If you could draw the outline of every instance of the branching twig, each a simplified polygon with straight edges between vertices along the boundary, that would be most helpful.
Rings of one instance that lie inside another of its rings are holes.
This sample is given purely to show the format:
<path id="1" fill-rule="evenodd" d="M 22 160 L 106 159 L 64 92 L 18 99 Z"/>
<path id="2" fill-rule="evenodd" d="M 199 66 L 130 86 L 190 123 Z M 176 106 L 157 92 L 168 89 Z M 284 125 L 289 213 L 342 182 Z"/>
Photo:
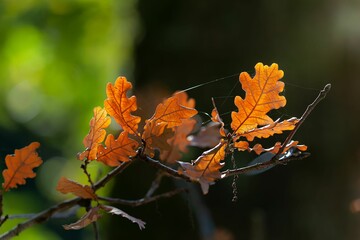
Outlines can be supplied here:
<path id="1" fill-rule="evenodd" d="M 309 115 L 319 102 L 323 100 L 326 96 L 328 92 L 329 92 L 331 88 L 331 84 L 327 84 L 320 92 L 316 99 L 309 105 L 307 107 L 305 111 L 300 119 L 300 121 L 296 124 L 295 128 L 291 131 L 283 143 L 281 147 L 277 153 L 271 160 L 275 160 L 277 161 L 279 157 L 283 152 L 286 147 L 286 146 L 292 139 L 296 132 Z"/>
<path id="2" fill-rule="evenodd" d="M 73 199 L 64 201 L 45 210 L 35 215 L 26 221 L 17 225 L 16 227 L 0 236 L 0 239 L 9 239 L 19 234 L 26 229 L 32 226 L 46 221 L 56 214 L 56 213 L 64 211 L 80 203 L 81 198 L 75 198 Z M 97 190 L 102 187 L 114 177 L 118 174 L 122 172 L 124 169 L 130 165 L 131 161 L 130 162 L 126 162 L 121 165 L 117 167 L 96 183 L 94 185 L 94 190 Z"/>
<path id="3" fill-rule="evenodd" d="M 87 166 L 89 163 L 88 159 L 87 161 L 86 159 L 83 164 L 82 163 L 81 167 L 83 170 L 83 171 L 87 177 L 88 178 L 88 182 L 89 182 L 92 188 L 94 188 L 94 184 L 91 178 L 90 174 L 87 170 Z"/>
<path id="4" fill-rule="evenodd" d="M 73 199 L 64 201 L 45 210 L 35 215 L 35 216 L 28 220 L 24 222 L 19 224 L 11 230 L 7 232 L 0 236 L 0 239 L 5 240 L 5 239 L 9 239 L 16 236 L 23 231 L 28 228 L 36 224 L 38 224 L 46 221 L 54 215 L 55 213 L 66 210 L 70 208 L 79 203 L 82 199 L 80 198 L 75 198 Z"/>
<path id="5" fill-rule="evenodd" d="M 158 200 L 162 198 L 169 198 L 180 193 L 188 191 L 184 188 L 180 188 L 169 192 L 164 193 L 151 197 L 146 197 L 141 199 L 135 200 L 127 200 L 116 198 L 103 197 L 99 196 L 98 199 L 101 200 L 106 201 L 110 203 L 125 205 L 135 207 L 147 204 Z"/>
<path id="6" fill-rule="evenodd" d="M 273 166 L 281 164 L 285 164 L 291 161 L 296 160 L 301 160 L 306 158 L 310 156 L 310 153 L 304 152 L 298 155 L 294 156 L 292 155 L 279 160 L 280 155 L 282 154 L 286 146 L 291 140 L 296 132 L 312 111 L 320 101 L 324 99 L 331 88 L 331 84 L 327 84 L 314 101 L 308 106 L 300 119 L 300 121 L 296 124 L 295 128 L 291 131 L 283 143 L 282 146 L 276 154 L 268 161 L 241 168 L 229 170 L 223 172 L 223 178 L 235 175 L 247 173 L 254 170 L 259 170 Z"/>
<path id="7" fill-rule="evenodd" d="M 259 163 L 252 165 L 240 168 L 228 170 L 222 172 L 222 178 L 224 178 L 236 175 L 248 173 L 255 170 L 260 170 L 281 164 L 285 164 L 291 161 L 298 160 L 302 160 L 310 156 L 310 153 L 306 152 L 302 152 L 301 154 L 297 155 L 296 156 L 292 155 L 283 159 L 280 160 L 282 161 L 274 161 L 270 160 L 262 163 Z"/>

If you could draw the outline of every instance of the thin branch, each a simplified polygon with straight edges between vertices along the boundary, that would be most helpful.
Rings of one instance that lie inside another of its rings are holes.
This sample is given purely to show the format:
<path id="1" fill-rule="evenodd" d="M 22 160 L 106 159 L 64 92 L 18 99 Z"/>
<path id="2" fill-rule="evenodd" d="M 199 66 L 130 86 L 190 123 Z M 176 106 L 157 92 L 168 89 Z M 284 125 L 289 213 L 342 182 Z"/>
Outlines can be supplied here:
<path id="1" fill-rule="evenodd" d="M 279 157 L 283 152 L 286 147 L 286 146 L 292 139 L 296 132 L 309 115 L 319 102 L 323 100 L 326 96 L 328 92 L 329 92 L 331 88 L 331 84 L 327 84 L 320 92 L 316 99 L 309 105 L 307 107 L 305 111 L 300 119 L 300 121 L 296 124 L 295 128 L 291 131 L 283 143 L 282 146 L 277 153 L 271 160 L 273 160 L 277 161 Z"/>
<path id="2" fill-rule="evenodd" d="M 81 169 L 82 167 L 84 173 L 87 177 L 88 178 L 88 182 L 89 182 L 92 188 L 94 188 L 94 184 L 91 178 L 91 176 L 89 172 L 87 170 L 87 165 L 89 164 L 89 160 L 88 162 L 87 158 L 81 166 Z"/>
<path id="3" fill-rule="evenodd" d="M 184 188 L 179 188 L 181 189 L 176 189 L 172 191 L 164 193 L 151 197 L 146 197 L 141 199 L 135 200 L 127 200 L 116 198 L 103 197 L 99 196 L 98 199 L 101 200 L 111 203 L 125 205 L 133 207 L 135 207 L 147 204 L 158 200 L 162 198 L 169 198 L 180 193 L 185 192 L 188 190 Z"/>
<path id="4" fill-rule="evenodd" d="M 26 229 L 36 224 L 38 224 L 46 221 L 54 215 L 55 213 L 66 210 L 78 204 L 82 199 L 80 198 L 75 198 L 73 199 L 64 201 L 45 210 L 37 214 L 32 218 L 24 222 L 19 224 L 11 230 L 7 232 L 0 236 L 0 239 L 4 240 L 7 239 L 11 239 L 11 238 L 16 236 Z"/>
<path id="5" fill-rule="evenodd" d="M 224 178 L 235 175 L 247 173 L 254 170 L 259 170 L 281 164 L 286 164 L 291 161 L 296 160 L 301 160 L 306 158 L 310 156 L 310 153 L 304 152 L 296 156 L 292 155 L 279 160 L 280 155 L 282 154 L 286 146 L 291 140 L 296 132 L 312 111 L 320 101 L 324 99 L 331 88 L 331 84 L 327 84 L 320 92 L 316 99 L 309 105 L 307 107 L 300 120 L 295 127 L 289 134 L 283 143 L 282 146 L 276 154 L 268 161 L 261 163 L 259 163 L 241 168 L 229 170 L 222 172 L 222 178 Z"/>
<path id="6" fill-rule="evenodd" d="M 159 188 L 160 184 L 161 181 L 163 176 L 164 176 L 164 173 L 162 171 L 158 171 L 156 178 L 154 179 L 151 185 L 151 186 L 147 192 L 145 196 L 145 198 L 147 198 L 151 197 L 158 188 Z"/>
<path id="7" fill-rule="evenodd" d="M 133 161 L 128 161 L 130 162 L 125 162 L 120 165 L 114 169 L 101 179 L 97 182 L 94 184 L 94 188 L 93 188 L 95 191 L 103 187 L 114 177 L 119 174 L 127 168 L 132 162 Z"/>
<path id="8" fill-rule="evenodd" d="M 310 156 L 310 153 L 306 152 L 301 152 L 300 154 L 295 156 L 293 155 L 284 158 L 279 161 L 275 161 L 271 160 L 261 163 L 259 163 L 252 165 L 240 168 L 228 170 L 222 172 L 222 179 L 225 178 L 236 175 L 243 174 L 256 170 L 260 170 L 278 165 L 284 165 L 288 163 L 289 162 L 296 160 L 302 160 Z"/>
<path id="9" fill-rule="evenodd" d="M 169 167 L 163 164 L 159 161 L 151 158 L 145 155 L 138 155 L 136 158 L 141 160 L 158 169 L 162 170 L 173 177 L 178 178 L 184 179 L 184 180 L 189 182 L 193 182 L 193 180 L 189 177 L 185 175 L 181 174 L 176 170 Z"/>
<path id="10" fill-rule="evenodd" d="M 64 211 L 80 203 L 82 199 L 80 198 L 76 198 L 64 201 L 45 210 L 35 215 L 26 221 L 17 225 L 16 227 L 0 236 L 0 239 L 9 239 L 19 234 L 26 229 L 32 226 L 46 221 L 56 214 L 56 213 Z M 131 164 L 131 160 L 130 162 L 126 162 L 117 167 L 109 173 L 96 183 L 94 185 L 94 190 L 98 190 L 100 188 L 104 186 L 114 177 L 121 172 L 127 167 Z"/>
<path id="11" fill-rule="evenodd" d="M 99 227 L 97 223 L 97 221 L 93 222 L 92 224 L 95 236 L 95 240 L 99 240 L 100 239 L 99 232 Z"/>

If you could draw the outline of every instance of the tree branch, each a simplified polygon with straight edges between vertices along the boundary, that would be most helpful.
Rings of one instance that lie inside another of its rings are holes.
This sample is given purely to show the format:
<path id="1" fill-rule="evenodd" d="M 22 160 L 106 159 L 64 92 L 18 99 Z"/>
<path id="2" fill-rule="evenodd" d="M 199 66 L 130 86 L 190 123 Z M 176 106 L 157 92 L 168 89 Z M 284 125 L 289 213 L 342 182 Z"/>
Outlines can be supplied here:
<path id="1" fill-rule="evenodd" d="M 180 193 L 185 192 L 188 190 L 184 188 L 178 188 L 180 189 L 176 189 L 169 192 L 164 193 L 151 197 L 146 197 L 136 200 L 127 200 L 116 198 L 103 197 L 99 196 L 98 199 L 104 201 L 111 203 L 125 205 L 133 207 L 135 207 L 147 204 L 158 200 L 162 198 L 169 198 Z"/>
<path id="2" fill-rule="evenodd" d="M 46 221 L 56 214 L 56 213 L 64 211 L 80 203 L 82 199 L 80 198 L 76 198 L 64 201 L 45 210 L 35 215 L 26 221 L 17 225 L 16 227 L 0 236 L 0 239 L 9 239 L 19 234 L 26 229 L 32 226 Z M 103 187 L 114 177 L 121 172 L 131 164 L 131 161 L 123 163 L 119 166 L 114 169 L 96 183 L 94 185 L 94 190 L 98 190 L 99 188 Z"/>
<path id="3" fill-rule="evenodd" d="M 24 222 L 19 224 L 11 230 L 7 232 L 0 236 L 0 239 L 4 240 L 9 239 L 16 236 L 26 229 L 36 224 L 38 224 L 46 221 L 54 215 L 55 213 L 66 210 L 78 204 L 82 199 L 80 198 L 75 198 L 73 199 L 64 201 L 45 210 L 35 215 L 35 216 L 28 220 Z"/>

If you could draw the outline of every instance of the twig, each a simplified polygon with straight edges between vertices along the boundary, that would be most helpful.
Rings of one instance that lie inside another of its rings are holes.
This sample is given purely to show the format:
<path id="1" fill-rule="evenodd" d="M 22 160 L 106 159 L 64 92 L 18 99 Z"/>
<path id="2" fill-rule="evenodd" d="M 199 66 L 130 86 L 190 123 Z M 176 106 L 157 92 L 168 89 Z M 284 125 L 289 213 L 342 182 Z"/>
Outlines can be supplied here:
<path id="1" fill-rule="evenodd" d="M 151 158 L 145 155 L 138 155 L 137 158 L 148 163 L 150 165 L 158 169 L 162 170 L 172 176 L 172 177 L 179 178 L 183 179 L 189 182 L 190 182 L 194 181 L 189 177 L 185 175 L 181 174 L 176 170 L 169 167 L 163 164 L 159 161 Z"/>
<path id="2" fill-rule="evenodd" d="M 83 200 L 80 198 L 76 198 L 64 201 L 45 210 L 35 215 L 26 221 L 17 225 L 16 227 L 0 236 L 0 239 L 9 239 L 19 234 L 26 229 L 32 226 L 46 221 L 56 214 L 56 213 L 64 211 L 80 203 Z M 94 190 L 97 190 L 102 187 L 114 177 L 121 172 L 127 167 L 131 164 L 131 160 L 130 162 L 126 162 L 117 167 L 96 183 L 94 185 Z"/>
<path id="3" fill-rule="evenodd" d="M 51 219 L 56 219 L 67 218 L 71 216 L 75 215 L 76 211 L 80 207 L 76 206 L 75 208 L 75 206 L 73 207 L 67 211 L 59 212 L 56 213 L 51 216 Z M 9 220 L 16 219 L 29 219 L 34 217 L 39 213 L 31 213 L 27 214 L 17 214 L 7 215 Z M 4 217 L 1 218 L 1 219 L 2 220 Z"/>
<path id="4" fill-rule="evenodd" d="M 291 161 L 296 160 L 301 160 L 306 158 L 310 156 L 311 153 L 303 152 L 299 155 L 294 156 L 292 155 L 281 160 L 279 160 L 280 155 L 282 154 L 286 146 L 291 140 L 296 132 L 312 111 L 320 101 L 324 99 L 331 88 L 331 84 L 327 84 L 320 92 L 316 99 L 309 105 L 307 107 L 305 111 L 293 130 L 289 134 L 283 143 L 282 146 L 276 154 L 268 161 L 237 169 L 227 170 L 222 173 L 223 178 L 235 175 L 247 173 L 254 170 L 259 170 L 273 166 L 281 164 L 285 164 Z"/>
<path id="5" fill-rule="evenodd" d="M 55 213 L 66 210 L 70 208 L 79 203 L 82 199 L 80 198 L 75 198 L 73 199 L 64 201 L 45 210 L 37 214 L 32 218 L 24 222 L 19 224 L 11 230 L 7 232 L 0 236 L 0 239 L 5 240 L 5 239 L 9 239 L 16 236 L 26 229 L 36 224 L 38 224 L 46 221 L 54 215 Z"/>
<path id="6" fill-rule="evenodd" d="M 81 169 L 82 167 L 83 171 L 87 177 L 88 178 L 88 182 L 89 182 L 92 188 L 94 188 L 94 184 L 91 178 L 91 176 L 89 172 L 87 170 L 87 166 L 89 163 L 90 162 L 86 159 L 82 165 L 81 164 Z"/>
<path id="7" fill-rule="evenodd" d="M 289 162 L 296 160 L 302 160 L 310 156 L 310 153 L 306 152 L 301 152 L 301 154 L 294 156 L 292 155 L 283 159 L 280 161 L 274 161 L 270 160 L 262 163 L 259 163 L 252 165 L 240 168 L 228 170 L 222 172 L 222 179 L 228 177 L 235 175 L 244 174 L 255 170 L 259 170 L 278 165 L 283 165 Z"/>
<path id="8" fill-rule="evenodd" d="M 286 147 L 286 146 L 292 139 L 296 132 L 309 115 L 319 102 L 323 100 L 326 96 L 328 92 L 329 92 L 331 88 L 331 84 L 327 84 L 320 92 L 316 99 L 309 105 L 307 107 L 305 111 L 299 121 L 296 125 L 295 127 L 289 134 L 283 143 L 281 147 L 277 153 L 270 161 L 275 159 L 277 162 L 279 157 L 283 152 Z"/>
<path id="9" fill-rule="evenodd" d="M 188 190 L 184 188 L 179 188 L 181 189 L 176 189 L 172 191 L 164 193 L 151 197 L 146 197 L 141 199 L 135 200 L 127 200 L 116 198 L 103 197 L 99 196 L 98 199 L 101 200 L 106 201 L 110 203 L 125 205 L 133 207 L 135 207 L 147 204 L 158 200 L 162 198 L 169 198 L 180 193 L 185 192 Z"/>
<path id="10" fill-rule="evenodd" d="M 133 161 L 128 161 L 130 162 L 125 162 L 120 165 L 114 169 L 101 179 L 97 182 L 94 184 L 94 188 L 93 188 L 95 191 L 103 187 L 114 177 L 120 173 L 128 167 L 132 162 Z"/>
<path id="11" fill-rule="evenodd" d="M 147 198 L 151 197 L 158 188 L 159 188 L 161 180 L 164 175 L 162 171 L 158 171 L 156 178 L 154 179 L 151 186 L 147 192 L 145 196 L 145 198 Z"/>
<path id="12" fill-rule="evenodd" d="M 95 240 L 99 240 L 100 239 L 99 236 L 99 228 L 97 222 L 97 221 L 93 222 L 92 224 L 95 236 Z"/>

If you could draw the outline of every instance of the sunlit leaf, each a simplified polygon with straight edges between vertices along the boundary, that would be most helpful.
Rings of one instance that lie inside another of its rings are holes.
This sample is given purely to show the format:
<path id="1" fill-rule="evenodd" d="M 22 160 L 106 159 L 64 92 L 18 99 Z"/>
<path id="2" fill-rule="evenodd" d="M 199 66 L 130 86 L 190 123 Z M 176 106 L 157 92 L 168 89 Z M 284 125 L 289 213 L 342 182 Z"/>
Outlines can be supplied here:
<path id="1" fill-rule="evenodd" d="M 79 197 L 86 199 L 97 199 L 97 197 L 95 193 L 91 187 L 90 186 L 82 185 L 74 181 L 68 179 L 64 177 L 61 177 L 56 188 L 56 190 L 64 194 L 69 193 L 71 193 Z"/>
<path id="2" fill-rule="evenodd" d="M 84 138 L 83 143 L 86 149 L 85 151 L 79 154 L 78 155 L 78 160 L 82 160 L 86 158 L 89 160 L 95 160 L 97 157 L 97 153 L 99 144 L 104 141 L 106 134 L 105 128 L 106 128 L 110 125 L 111 121 L 110 117 L 107 116 L 107 114 L 106 110 L 101 108 L 102 107 L 95 107 L 93 111 L 94 115 L 90 122 L 90 131 L 88 135 Z"/>
<path id="3" fill-rule="evenodd" d="M 284 87 L 284 83 L 278 80 L 284 76 L 284 72 L 278 69 L 278 65 L 274 63 L 270 67 L 259 62 L 255 67 L 256 73 L 253 79 L 247 72 L 240 73 L 240 80 L 242 87 L 246 93 L 245 99 L 243 99 L 239 96 L 236 96 L 234 102 L 238 109 L 238 112 L 232 112 L 231 116 L 232 118 L 231 128 L 233 129 L 235 134 L 240 135 L 248 131 L 255 129 L 256 127 L 273 123 L 273 121 L 267 114 L 270 110 L 279 108 L 285 106 L 286 100 L 284 96 L 280 96 L 279 93 L 283 91 Z"/>
<path id="4" fill-rule="evenodd" d="M 105 108 L 107 111 L 116 121 L 123 129 L 123 130 L 132 134 L 137 134 L 138 124 L 141 120 L 141 118 L 137 116 L 133 116 L 131 113 L 137 110 L 137 106 L 136 97 L 132 95 L 129 99 L 126 95 L 128 91 L 132 88 L 132 84 L 124 77 L 118 77 L 114 85 L 109 82 L 106 89 L 107 97 L 104 103 Z"/>
<path id="5" fill-rule="evenodd" d="M 219 170 L 223 167 L 224 163 L 222 161 L 225 157 L 225 149 L 227 145 L 226 143 L 222 141 L 216 146 L 210 150 L 206 151 L 191 164 L 186 162 L 179 162 L 182 168 L 180 172 L 186 175 L 192 179 L 198 181 L 201 185 L 202 190 L 204 194 L 208 194 L 209 185 L 214 183 L 214 181 L 221 178 L 221 174 Z"/>
<path id="6" fill-rule="evenodd" d="M 33 178 L 37 175 L 33 172 L 33 168 L 40 166 L 43 162 L 36 151 L 36 149 L 40 147 L 40 143 L 36 142 L 32 142 L 31 144 L 25 147 L 20 149 L 16 149 L 14 155 L 6 155 L 5 161 L 7 168 L 2 172 L 4 180 L 2 186 L 5 191 L 7 191 L 11 188 L 15 188 L 19 185 L 26 184 L 25 178 Z"/>
<path id="7" fill-rule="evenodd" d="M 97 160 L 109 166 L 119 166 L 122 162 L 126 162 L 130 160 L 129 158 L 136 155 L 136 150 L 139 145 L 139 143 L 129 137 L 127 132 L 122 132 L 116 140 L 113 135 L 109 134 L 106 139 L 105 142 L 106 147 L 100 145 L 98 149 L 98 155 Z"/>

